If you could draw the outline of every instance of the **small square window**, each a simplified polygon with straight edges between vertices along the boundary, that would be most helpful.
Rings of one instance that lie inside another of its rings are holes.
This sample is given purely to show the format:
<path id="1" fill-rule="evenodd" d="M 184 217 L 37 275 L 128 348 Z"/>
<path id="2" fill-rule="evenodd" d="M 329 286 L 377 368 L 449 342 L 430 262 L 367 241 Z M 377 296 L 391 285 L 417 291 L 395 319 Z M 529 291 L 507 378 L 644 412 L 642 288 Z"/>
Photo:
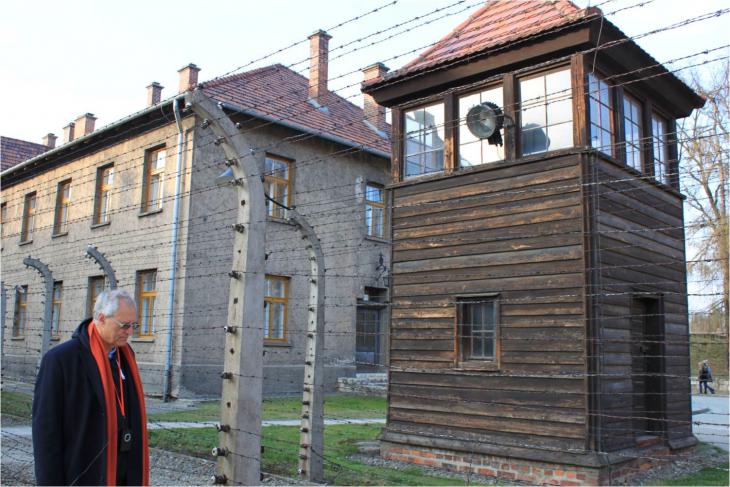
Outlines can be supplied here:
<path id="1" fill-rule="evenodd" d="M 498 362 L 499 348 L 499 324 L 498 317 L 499 311 L 498 298 L 494 296 L 459 298 L 457 313 L 457 327 L 458 359 L 460 363 L 477 367 L 484 366 L 496 366 Z"/>
<path id="2" fill-rule="evenodd" d="M 404 112 L 405 128 L 405 148 L 404 152 L 405 166 L 405 178 L 413 177 L 431 173 L 443 171 L 444 167 L 444 141 L 445 137 L 444 116 L 444 103 L 440 103 Z"/>

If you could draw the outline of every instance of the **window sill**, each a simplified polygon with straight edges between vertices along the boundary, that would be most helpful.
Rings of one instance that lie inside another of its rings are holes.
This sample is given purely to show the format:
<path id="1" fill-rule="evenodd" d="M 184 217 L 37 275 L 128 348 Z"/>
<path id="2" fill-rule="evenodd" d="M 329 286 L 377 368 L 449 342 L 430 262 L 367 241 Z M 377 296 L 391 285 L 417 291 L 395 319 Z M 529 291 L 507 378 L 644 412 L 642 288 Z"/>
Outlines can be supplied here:
<path id="1" fill-rule="evenodd" d="M 10 339 L 14 341 L 21 341 L 25 340 L 25 337 L 23 336 L 14 336 L 10 338 Z"/>
<path id="2" fill-rule="evenodd" d="M 281 341 L 273 340 L 266 340 L 265 338 L 264 343 L 264 347 L 268 347 L 291 348 L 292 347 L 291 343 L 287 340 L 279 340 Z"/>
<path id="3" fill-rule="evenodd" d="M 499 372 L 500 368 L 499 364 L 495 362 L 486 362 L 474 360 L 472 361 L 465 361 L 458 364 L 455 368 L 457 370 L 480 371 Z"/>
<path id="4" fill-rule="evenodd" d="M 135 343 L 151 343 L 155 341 L 155 337 L 153 336 L 146 336 L 144 337 L 135 337 L 131 338 L 131 341 Z"/>
<path id="5" fill-rule="evenodd" d="M 108 222 L 96 223 L 93 224 L 89 227 L 92 229 L 100 228 L 110 226 L 111 222 L 112 221 L 106 221 Z"/>
<path id="6" fill-rule="evenodd" d="M 147 211 L 143 211 L 138 214 L 138 217 L 144 217 L 157 214 L 162 212 L 164 208 L 160 208 L 156 209 Z"/>
<path id="7" fill-rule="evenodd" d="M 53 341 L 60 341 L 61 338 L 60 335 L 58 336 L 51 336 L 50 340 Z"/>
<path id="8" fill-rule="evenodd" d="M 367 240 L 380 243 L 386 244 L 390 244 L 390 241 L 384 238 L 366 235 L 364 238 Z"/>
<path id="9" fill-rule="evenodd" d="M 22 241 L 20 241 L 18 245 L 21 246 L 28 245 L 33 243 L 33 241 L 31 238 L 30 240 Z"/>
<path id="10" fill-rule="evenodd" d="M 270 216 L 267 216 L 267 221 L 270 222 L 278 223 L 290 226 L 297 226 L 295 222 L 290 219 L 283 218 Z"/>
<path id="11" fill-rule="evenodd" d="M 64 232 L 56 233 L 53 233 L 51 236 L 52 240 L 53 239 L 66 236 L 68 235 L 68 231 Z"/>

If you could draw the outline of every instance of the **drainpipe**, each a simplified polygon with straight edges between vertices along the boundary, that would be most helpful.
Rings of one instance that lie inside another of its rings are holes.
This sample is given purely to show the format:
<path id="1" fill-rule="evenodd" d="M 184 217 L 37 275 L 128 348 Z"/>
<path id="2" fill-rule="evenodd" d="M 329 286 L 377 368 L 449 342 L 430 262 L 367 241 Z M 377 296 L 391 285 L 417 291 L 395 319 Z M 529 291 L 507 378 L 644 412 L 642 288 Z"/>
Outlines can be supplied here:
<path id="1" fill-rule="evenodd" d="M 182 157 L 183 131 L 178 103 L 184 97 L 177 97 L 172 103 L 176 124 L 178 129 L 175 188 L 171 242 L 172 241 L 170 286 L 168 300 L 167 327 L 166 353 L 164 377 L 163 392 L 163 401 L 167 403 L 170 399 L 171 389 L 171 363 L 173 336 L 174 318 L 174 302 L 176 283 L 176 271 L 178 239 L 179 217 L 181 193 Z"/>

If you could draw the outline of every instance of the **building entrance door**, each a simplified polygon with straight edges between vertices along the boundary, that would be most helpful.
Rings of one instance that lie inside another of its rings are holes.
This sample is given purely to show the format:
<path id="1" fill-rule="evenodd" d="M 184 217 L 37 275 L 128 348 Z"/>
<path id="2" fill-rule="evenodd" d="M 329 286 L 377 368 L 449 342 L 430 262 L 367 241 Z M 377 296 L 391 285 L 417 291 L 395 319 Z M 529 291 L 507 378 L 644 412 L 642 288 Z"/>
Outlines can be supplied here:
<path id="1" fill-rule="evenodd" d="M 664 384 L 665 359 L 664 354 L 664 322 L 660 298 L 634 298 L 632 304 L 631 332 L 632 342 L 633 423 L 634 435 L 638 439 L 650 436 L 661 436 L 664 430 L 665 405 Z"/>
<path id="2" fill-rule="evenodd" d="M 380 370 L 382 363 L 380 341 L 381 343 L 381 313 L 382 307 L 366 306 L 358 306 L 357 311 L 356 334 L 356 370 L 359 372 L 377 372 Z"/>

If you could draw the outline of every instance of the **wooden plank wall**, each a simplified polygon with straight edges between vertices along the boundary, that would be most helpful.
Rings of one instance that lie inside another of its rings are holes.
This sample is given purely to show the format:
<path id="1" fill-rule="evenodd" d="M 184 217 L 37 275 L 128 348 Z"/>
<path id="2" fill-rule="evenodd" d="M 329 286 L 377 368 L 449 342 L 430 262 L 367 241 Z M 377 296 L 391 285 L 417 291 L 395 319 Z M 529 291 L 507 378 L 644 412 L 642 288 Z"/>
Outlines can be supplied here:
<path id="1" fill-rule="evenodd" d="M 599 184 L 596 217 L 599 236 L 599 285 L 602 290 L 597 297 L 597 310 L 600 328 L 601 382 L 601 412 L 604 449 L 608 451 L 634 446 L 635 436 L 646 435 L 647 431 L 631 431 L 636 428 L 635 407 L 643 402 L 634 400 L 636 381 L 632 376 L 632 366 L 636 370 L 637 357 L 632 357 L 632 324 L 640 323 L 641 316 L 631 316 L 637 313 L 635 299 L 646 298 L 659 300 L 658 319 L 664 320 L 664 343 L 660 344 L 665 366 L 663 383 L 667 409 L 664 423 L 668 440 L 691 436 L 691 413 L 689 389 L 688 320 L 682 201 L 678 195 L 670 193 L 598 157 L 594 161 Z"/>
<path id="2" fill-rule="evenodd" d="M 575 155 L 520 164 L 501 164 L 443 178 L 393 188 L 393 280 L 388 431 L 451 439 L 458 442 L 473 434 L 496 445 L 534 446 L 554 453 L 585 449 L 586 422 L 584 328 L 584 275 L 580 161 Z M 460 369 L 455 362 L 454 337 L 456 295 L 500 293 L 501 352 L 500 371 L 472 371 Z"/>

